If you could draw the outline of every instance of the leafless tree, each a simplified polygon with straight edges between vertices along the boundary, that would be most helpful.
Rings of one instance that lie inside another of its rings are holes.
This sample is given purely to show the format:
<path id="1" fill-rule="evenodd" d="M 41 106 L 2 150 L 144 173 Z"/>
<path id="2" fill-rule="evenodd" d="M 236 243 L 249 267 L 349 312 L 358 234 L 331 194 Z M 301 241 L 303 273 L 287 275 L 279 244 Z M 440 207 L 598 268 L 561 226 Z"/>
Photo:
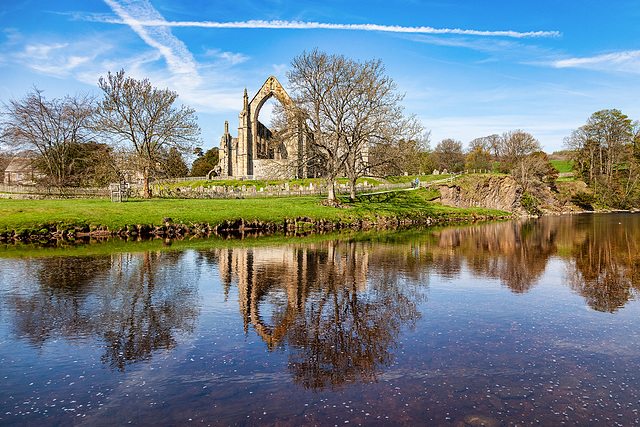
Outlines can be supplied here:
<path id="1" fill-rule="evenodd" d="M 443 140 L 437 144 L 434 150 L 434 154 L 437 156 L 439 167 L 448 169 L 449 171 L 460 170 L 464 167 L 464 157 L 462 147 L 462 142 L 448 138 Z"/>
<path id="2" fill-rule="evenodd" d="M 52 184 L 59 186 L 66 185 L 77 167 L 78 158 L 73 155 L 77 152 L 78 146 L 89 141 L 91 137 L 90 122 L 95 110 L 95 104 L 93 96 L 86 94 L 80 94 L 59 99 L 46 100 L 41 89 L 35 88 L 20 100 L 11 100 L 8 104 L 4 104 L 3 113 L 4 118 L 0 135 L 1 142 L 17 149 L 28 150 L 38 153 L 38 164 L 46 174 Z"/>
<path id="3" fill-rule="evenodd" d="M 130 155 L 129 158 L 144 178 L 144 198 L 150 198 L 149 182 L 153 172 L 159 169 L 170 148 L 175 148 L 179 153 L 190 154 L 199 143 L 200 129 L 193 109 L 183 105 L 178 108 L 173 104 L 178 97 L 177 93 L 168 89 L 158 89 L 153 87 L 148 79 L 138 80 L 124 76 L 124 69 L 114 74 L 109 72 L 106 78 L 101 77 L 98 84 L 104 95 L 97 112 L 95 123 L 96 128 L 106 137 L 114 138 L 116 143 L 122 143 Z"/>
<path id="4" fill-rule="evenodd" d="M 542 147 L 539 141 L 530 134 L 521 130 L 516 130 L 503 133 L 502 139 L 502 151 L 503 161 L 505 165 L 505 169 L 509 170 L 515 177 L 525 177 L 529 176 L 527 168 L 531 166 L 526 160 L 527 156 L 535 152 L 541 151 Z M 526 181 L 521 181 L 520 183 L 526 187 Z"/>
<path id="5" fill-rule="evenodd" d="M 331 55 L 315 50 L 310 53 L 303 53 L 292 61 L 292 68 L 287 75 L 292 88 L 293 100 L 311 134 L 309 152 L 315 163 L 322 167 L 329 189 L 328 200 L 335 200 L 334 182 L 339 173 L 345 173 L 350 182 L 351 197 L 355 199 L 355 184 L 358 177 L 363 176 L 373 166 L 369 155 L 373 147 L 396 143 L 402 139 L 408 140 L 416 138 L 423 130 L 414 116 L 405 117 L 400 102 L 404 96 L 396 92 L 396 85 L 390 77 L 386 76 L 383 64 L 378 60 L 359 62 L 340 55 Z M 385 162 L 390 159 L 378 159 Z"/>

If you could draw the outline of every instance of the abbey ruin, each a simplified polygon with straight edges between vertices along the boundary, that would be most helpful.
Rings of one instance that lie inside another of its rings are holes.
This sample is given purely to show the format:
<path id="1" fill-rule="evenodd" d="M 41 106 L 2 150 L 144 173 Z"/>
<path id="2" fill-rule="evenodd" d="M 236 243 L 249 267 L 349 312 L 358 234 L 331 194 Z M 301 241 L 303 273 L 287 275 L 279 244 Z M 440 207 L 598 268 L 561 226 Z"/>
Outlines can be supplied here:
<path id="1" fill-rule="evenodd" d="M 229 132 L 228 122 L 225 122 L 225 131 L 220 144 L 220 177 L 266 178 L 301 178 L 308 177 L 311 173 L 305 160 L 310 136 L 301 122 L 274 140 L 274 132 L 258 120 L 260 111 L 265 102 L 272 97 L 279 101 L 291 122 L 295 123 L 296 116 L 294 103 L 276 78 L 271 75 L 254 97 L 249 102 L 246 87 L 244 92 L 243 109 L 239 115 L 238 137 L 234 138 Z"/>

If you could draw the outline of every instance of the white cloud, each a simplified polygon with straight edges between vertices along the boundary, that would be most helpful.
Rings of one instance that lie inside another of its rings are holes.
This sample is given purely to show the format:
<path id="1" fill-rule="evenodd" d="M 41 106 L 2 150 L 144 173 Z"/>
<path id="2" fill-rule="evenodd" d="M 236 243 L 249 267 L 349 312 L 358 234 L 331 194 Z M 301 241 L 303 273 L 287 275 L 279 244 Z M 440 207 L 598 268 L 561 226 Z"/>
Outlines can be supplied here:
<path id="1" fill-rule="evenodd" d="M 618 71 L 632 73 L 640 73 L 640 50 L 633 50 L 631 51 L 625 51 L 588 57 L 563 59 L 552 62 L 552 65 L 557 68 L 582 68 L 606 71 Z"/>
<path id="2" fill-rule="evenodd" d="M 222 59 L 224 62 L 229 64 L 233 66 L 247 61 L 251 58 L 243 53 L 223 52 L 219 49 L 207 49 L 204 54 L 206 56 L 218 58 Z"/>
<path id="3" fill-rule="evenodd" d="M 42 73 L 56 77 L 64 77 L 86 65 L 91 63 L 108 48 L 108 46 L 95 40 L 91 41 L 85 40 L 69 43 L 52 42 L 48 44 L 44 43 L 38 43 L 28 44 L 20 51 L 11 53 L 12 58 L 27 67 Z M 85 54 L 90 51 L 89 55 Z"/>
<path id="4" fill-rule="evenodd" d="M 267 21 L 258 20 L 227 22 L 201 21 L 167 21 L 163 19 L 156 19 L 149 17 L 148 19 L 138 20 L 135 24 L 145 27 L 184 27 L 242 29 L 286 29 L 309 30 L 317 29 L 384 32 L 422 34 L 436 34 L 441 35 L 448 34 L 499 37 L 524 38 L 561 37 L 561 33 L 557 31 L 539 31 L 521 32 L 509 30 L 489 31 L 452 28 L 435 28 L 426 26 L 412 27 L 393 25 L 363 24 L 338 24 L 314 22 L 278 20 Z M 95 20 L 108 23 L 124 23 L 131 26 L 131 22 L 95 17 Z M 113 0 L 104 0 L 109 3 Z"/>

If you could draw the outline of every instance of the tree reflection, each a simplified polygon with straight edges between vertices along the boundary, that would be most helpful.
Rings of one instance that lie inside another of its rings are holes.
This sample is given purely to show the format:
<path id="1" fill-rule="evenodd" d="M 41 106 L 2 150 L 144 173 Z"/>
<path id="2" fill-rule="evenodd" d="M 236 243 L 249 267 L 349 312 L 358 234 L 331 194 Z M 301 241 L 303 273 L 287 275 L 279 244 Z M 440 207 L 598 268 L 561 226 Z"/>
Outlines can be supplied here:
<path id="1" fill-rule="evenodd" d="M 640 288 L 640 232 L 637 216 L 620 218 L 625 222 L 619 221 L 604 220 L 590 216 L 576 225 L 576 235 L 571 254 L 571 261 L 568 265 L 567 282 L 572 289 L 584 297 L 588 305 L 595 310 L 610 313 L 615 312 L 626 304 Z"/>
<path id="2" fill-rule="evenodd" d="M 27 338 L 33 345 L 41 346 L 49 340 L 62 338 L 71 341 L 82 340 L 88 337 L 97 337 L 104 342 L 103 362 L 114 369 L 123 370 L 129 364 L 148 359 L 154 352 L 173 348 L 176 344 L 175 334 L 192 331 L 198 314 L 197 290 L 193 284 L 186 284 L 180 271 L 180 254 L 171 252 L 155 253 L 119 254 L 108 257 L 63 258 L 48 258 L 39 260 L 36 275 L 38 285 L 35 291 L 28 295 L 15 295 L 11 302 L 17 308 L 15 326 L 17 335 Z"/>
<path id="3" fill-rule="evenodd" d="M 235 249 L 223 250 L 220 256 L 221 277 L 238 282 L 240 311 L 245 321 L 245 328 L 251 326 L 271 350 L 288 348 L 289 354 L 288 370 L 295 382 L 306 388 L 317 390 L 340 388 L 349 383 L 375 381 L 384 367 L 390 366 L 399 335 L 404 327 L 412 327 L 420 317 L 416 304 L 421 295 L 414 284 L 408 285 L 398 279 L 409 275 L 400 273 L 403 269 L 394 269 L 395 275 L 376 274 L 394 252 L 387 252 L 384 247 L 347 242 L 334 241 L 299 247 Z M 415 265 L 404 270 L 416 269 Z"/>
<path id="4" fill-rule="evenodd" d="M 530 220 L 504 222 L 473 227 L 445 229 L 437 233 L 439 238 L 438 247 L 447 251 L 439 251 L 437 258 L 454 259 L 456 264 L 461 264 L 464 258 L 474 274 L 499 279 L 502 284 L 516 293 L 526 293 L 537 283 L 544 272 L 550 256 L 556 253 L 556 236 L 557 224 L 553 222 Z M 441 274 L 445 277 L 449 277 L 451 273 L 450 263 L 441 261 L 440 265 L 444 266 Z"/>

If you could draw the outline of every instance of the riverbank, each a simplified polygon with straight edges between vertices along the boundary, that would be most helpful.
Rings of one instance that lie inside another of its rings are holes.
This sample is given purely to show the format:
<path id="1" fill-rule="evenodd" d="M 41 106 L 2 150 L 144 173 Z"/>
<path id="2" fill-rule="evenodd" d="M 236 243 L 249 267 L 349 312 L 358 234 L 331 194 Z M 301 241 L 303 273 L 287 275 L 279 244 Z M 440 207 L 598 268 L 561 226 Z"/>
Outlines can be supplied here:
<path id="1" fill-rule="evenodd" d="M 221 200 L 169 199 L 134 200 L 124 203 L 115 203 L 101 199 L 35 200 L 0 200 L 0 241 L 13 241 L 105 236 L 146 236 L 167 237 L 193 235 L 201 236 L 216 233 L 245 232 L 252 230 L 274 231 L 285 230 L 318 230 L 365 229 L 372 227 L 471 221 L 512 218 L 512 214 L 499 210 L 479 208 L 455 208 L 433 203 L 434 193 L 425 188 L 416 191 L 392 193 L 374 200 L 344 201 L 340 208 L 321 205 L 322 197 L 298 197 L 271 199 L 227 199 Z"/>

